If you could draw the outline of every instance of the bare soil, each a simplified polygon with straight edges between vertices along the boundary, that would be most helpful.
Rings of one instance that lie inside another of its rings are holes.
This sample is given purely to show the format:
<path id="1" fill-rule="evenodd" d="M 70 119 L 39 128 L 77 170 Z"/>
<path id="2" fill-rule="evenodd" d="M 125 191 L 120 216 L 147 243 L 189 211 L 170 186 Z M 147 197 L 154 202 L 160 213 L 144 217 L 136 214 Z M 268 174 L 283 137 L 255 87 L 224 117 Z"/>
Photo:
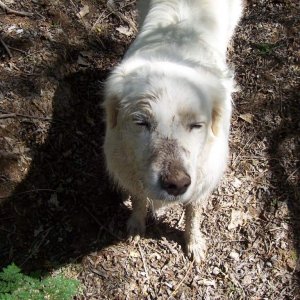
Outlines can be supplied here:
<path id="1" fill-rule="evenodd" d="M 119 1 L 113 11 L 104 0 L 5 0 L 5 4 L 14 9 L 33 13 L 32 18 L 0 12 L 0 37 L 11 53 L 0 43 L 0 267 L 14 262 L 27 271 L 40 270 L 81 279 L 84 289 L 77 299 L 300 299 L 299 281 L 300 277 L 300 199 L 299 195 L 300 169 L 300 107 L 299 102 L 300 50 L 300 14 L 299 1 L 255 0 L 249 2 L 227 57 L 234 66 L 239 90 L 234 96 L 235 107 L 230 140 L 231 154 L 228 170 L 221 185 L 211 198 L 208 209 L 201 227 L 207 239 L 209 248 L 206 260 L 198 266 L 186 258 L 183 245 L 184 216 L 181 206 L 170 210 L 165 217 L 158 221 L 149 220 L 146 237 L 134 245 L 126 241 L 125 223 L 130 213 L 130 203 L 121 201 L 121 197 L 112 187 L 105 172 L 102 151 L 103 131 L 102 84 L 111 68 L 119 61 L 134 37 L 136 16 L 135 1 Z"/>

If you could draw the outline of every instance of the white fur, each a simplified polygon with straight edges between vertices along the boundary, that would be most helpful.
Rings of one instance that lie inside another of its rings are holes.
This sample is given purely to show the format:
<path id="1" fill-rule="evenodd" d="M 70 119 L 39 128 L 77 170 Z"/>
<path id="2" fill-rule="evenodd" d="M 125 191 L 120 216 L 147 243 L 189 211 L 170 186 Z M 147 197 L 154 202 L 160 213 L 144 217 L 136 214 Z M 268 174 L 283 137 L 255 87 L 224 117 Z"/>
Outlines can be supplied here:
<path id="1" fill-rule="evenodd" d="M 181 202 L 187 205 L 187 219 L 186 238 L 188 253 L 198 261 L 204 257 L 205 244 L 199 230 L 200 214 L 209 196 L 218 183 L 226 166 L 228 151 L 228 140 L 231 112 L 231 94 L 233 90 L 233 76 L 226 64 L 226 49 L 242 11 L 241 0 L 153 0 L 140 2 L 141 15 L 140 32 L 126 54 L 121 64 L 115 68 L 106 83 L 104 107 L 106 111 L 107 121 L 104 149 L 108 170 L 118 185 L 132 195 L 134 207 L 132 216 L 128 223 L 128 230 L 133 234 L 143 233 L 145 226 L 146 206 L 149 201 L 154 209 L 171 203 Z M 186 191 L 181 195 L 173 196 L 161 187 L 160 178 L 167 162 L 171 164 L 175 161 L 180 163 L 180 167 L 190 176 L 191 182 Z M 191 124 L 202 123 L 202 128 L 191 129 Z M 136 124 L 147 119 L 147 127 Z"/>

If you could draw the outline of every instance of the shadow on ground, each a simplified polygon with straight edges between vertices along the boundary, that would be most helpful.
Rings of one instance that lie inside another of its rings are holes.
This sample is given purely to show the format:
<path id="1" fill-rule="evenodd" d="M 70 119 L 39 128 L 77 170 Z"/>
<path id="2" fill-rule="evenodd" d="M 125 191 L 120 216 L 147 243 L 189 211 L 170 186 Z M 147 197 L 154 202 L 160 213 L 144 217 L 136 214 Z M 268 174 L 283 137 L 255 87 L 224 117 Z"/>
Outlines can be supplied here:
<path id="1" fill-rule="evenodd" d="M 108 72 L 97 70 L 76 73 L 62 80 L 56 91 L 53 101 L 53 122 L 49 131 L 48 137 L 44 144 L 34 151 L 35 155 L 26 179 L 16 188 L 13 195 L 2 204 L 1 211 L 1 244 L 0 259 L 2 267 L 12 261 L 26 269 L 45 268 L 55 266 L 81 257 L 85 254 L 116 242 L 113 232 L 123 231 L 123 218 L 126 219 L 128 212 L 120 203 L 120 197 L 110 186 L 105 170 L 102 152 L 102 143 L 104 132 L 103 116 L 100 104 L 99 83 L 106 78 Z"/>
<path id="2" fill-rule="evenodd" d="M 299 124 L 300 109 L 298 101 L 298 91 L 300 87 L 298 87 L 292 90 L 286 91 L 285 97 L 285 101 L 281 109 L 283 118 L 279 126 L 271 132 L 268 151 L 269 157 L 269 164 L 272 176 L 271 179 L 272 188 L 271 193 L 265 198 L 265 209 L 276 213 L 276 210 L 282 202 L 286 202 L 289 210 L 290 219 L 289 228 L 292 233 L 291 235 L 295 250 L 296 250 L 299 264 L 300 250 L 300 241 L 299 237 L 300 227 L 300 197 L 299 182 L 297 182 L 300 176 L 299 170 L 300 166 L 300 122 Z M 299 283 L 300 283 L 300 266 L 298 265 L 294 271 Z"/>
<path id="3" fill-rule="evenodd" d="M 53 99 L 53 120 L 49 131 L 47 140 L 39 147 L 31 145 L 35 154 L 30 169 L 26 178 L 15 190 L 12 196 L 3 203 L 1 207 L 0 255 L 1 267 L 5 266 L 13 261 L 23 269 L 28 271 L 38 269 L 46 270 L 70 262 L 78 261 L 85 255 L 116 243 L 125 238 L 126 231 L 124 230 L 129 211 L 121 202 L 121 196 L 112 186 L 106 173 L 102 149 L 104 131 L 103 112 L 101 108 L 101 84 L 107 76 L 108 71 L 96 70 L 77 72 L 66 78 L 62 79 Z M 157 226 L 150 222 L 149 238 L 159 236 L 162 232 L 169 238 L 181 243 L 182 233 L 164 223 Z"/>

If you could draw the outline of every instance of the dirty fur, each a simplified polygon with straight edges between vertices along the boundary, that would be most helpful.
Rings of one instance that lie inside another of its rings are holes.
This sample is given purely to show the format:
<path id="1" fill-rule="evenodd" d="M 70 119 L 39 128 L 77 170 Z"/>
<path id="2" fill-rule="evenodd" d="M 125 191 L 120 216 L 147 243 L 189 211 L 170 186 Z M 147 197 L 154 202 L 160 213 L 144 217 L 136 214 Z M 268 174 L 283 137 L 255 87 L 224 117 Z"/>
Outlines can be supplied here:
<path id="1" fill-rule="evenodd" d="M 154 212 L 167 205 L 182 203 L 186 208 L 186 225 L 185 234 L 187 254 L 199 262 L 205 258 L 206 245 L 200 230 L 201 216 L 211 193 L 217 185 L 225 169 L 228 153 L 228 140 L 231 112 L 231 94 L 234 88 L 233 73 L 226 64 L 226 49 L 242 12 L 242 4 L 240 0 L 217 0 L 213 1 L 195 0 L 154 0 L 140 2 L 140 32 L 126 54 L 122 62 L 112 72 L 105 85 L 106 134 L 104 148 L 108 171 L 115 182 L 132 196 L 133 212 L 127 224 L 128 231 L 131 236 L 139 236 L 145 233 L 145 221 L 149 206 Z"/>

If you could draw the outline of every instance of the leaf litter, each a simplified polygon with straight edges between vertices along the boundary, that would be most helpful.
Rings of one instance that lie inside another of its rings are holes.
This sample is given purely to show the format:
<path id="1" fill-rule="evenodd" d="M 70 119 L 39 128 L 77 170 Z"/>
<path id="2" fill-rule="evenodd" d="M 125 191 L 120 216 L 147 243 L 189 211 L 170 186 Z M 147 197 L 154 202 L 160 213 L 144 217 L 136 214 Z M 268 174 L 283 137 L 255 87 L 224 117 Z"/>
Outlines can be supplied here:
<path id="1" fill-rule="evenodd" d="M 11 47 L 12 59 L 0 45 L 0 204 L 0 259 L 2 267 L 12 261 L 23 265 L 26 270 L 39 269 L 48 270 L 54 274 L 66 272 L 69 276 L 80 279 L 84 285 L 83 295 L 79 295 L 77 299 L 299 299 L 300 246 L 299 241 L 299 94 L 299 36 L 299 8 L 296 1 L 250 1 L 228 53 L 228 59 L 234 66 L 239 90 L 234 96 L 235 105 L 230 138 L 231 155 L 227 172 L 222 182 L 211 198 L 201 226 L 208 243 L 207 259 L 198 265 L 185 257 L 183 240 L 184 220 L 183 207 L 172 208 L 157 220 L 148 219 L 147 234 L 135 245 L 126 240 L 125 224 L 130 212 L 130 205 L 114 201 L 120 197 L 107 191 L 109 187 L 101 154 L 103 135 L 103 118 L 101 108 L 101 88 L 108 72 L 122 57 L 135 35 L 136 14 L 135 1 L 116 2 L 113 8 L 107 6 L 106 1 L 33 1 L 23 0 L 22 4 L 16 1 L 5 1 L 13 9 L 30 11 L 40 17 L 23 17 L 3 14 L 0 23 L 4 42 Z"/>

